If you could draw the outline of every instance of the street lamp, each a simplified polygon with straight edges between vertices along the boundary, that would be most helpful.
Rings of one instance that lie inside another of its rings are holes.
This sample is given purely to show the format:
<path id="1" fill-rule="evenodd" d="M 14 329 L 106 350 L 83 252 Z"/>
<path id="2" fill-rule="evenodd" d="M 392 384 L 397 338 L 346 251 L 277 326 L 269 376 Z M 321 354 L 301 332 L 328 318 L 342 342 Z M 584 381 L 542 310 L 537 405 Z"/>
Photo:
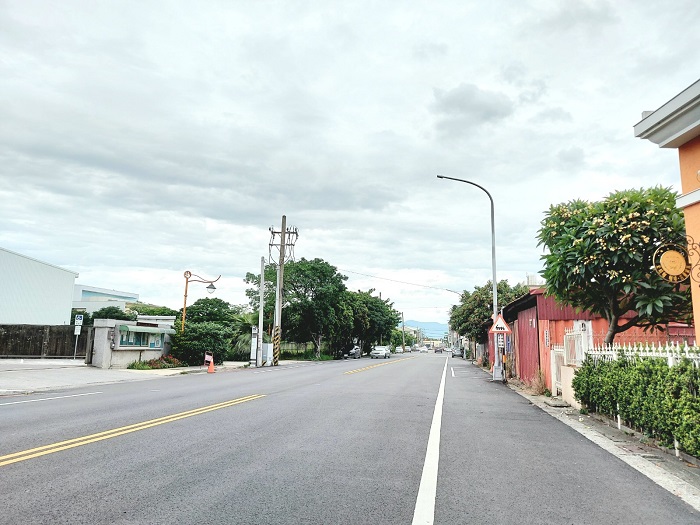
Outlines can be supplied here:
<path id="1" fill-rule="evenodd" d="M 485 192 L 490 199 L 491 211 L 491 227 L 492 249 L 492 291 L 493 297 L 492 301 L 493 305 L 493 323 L 496 323 L 498 313 L 497 294 L 496 265 L 495 233 L 494 210 L 494 202 L 490 193 L 483 187 L 478 184 L 467 180 L 439 175 L 436 177 L 442 179 L 447 179 L 461 182 L 475 186 Z M 500 353 L 497 347 L 497 343 L 496 334 L 494 334 L 494 359 L 493 380 L 503 380 L 505 376 L 501 363 L 501 358 Z"/>
<path id="2" fill-rule="evenodd" d="M 213 283 L 220 279 L 221 275 L 213 280 L 207 280 L 195 274 L 193 274 L 189 271 L 185 271 L 184 275 L 186 282 L 185 286 L 183 310 L 181 327 L 181 331 L 185 331 L 184 330 L 186 315 L 186 310 L 187 300 L 188 286 L 189 282 L 193 282 L 210 283 L 206 288 L 207 292 L 211 294 L 216 290 L 216 288 Z"/>

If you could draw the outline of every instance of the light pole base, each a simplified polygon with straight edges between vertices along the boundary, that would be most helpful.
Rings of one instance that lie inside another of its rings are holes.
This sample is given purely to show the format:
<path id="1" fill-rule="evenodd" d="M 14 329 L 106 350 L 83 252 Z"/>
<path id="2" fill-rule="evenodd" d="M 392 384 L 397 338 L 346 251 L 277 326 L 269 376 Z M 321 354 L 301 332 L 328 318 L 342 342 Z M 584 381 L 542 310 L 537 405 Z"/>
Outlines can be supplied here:
<path id="1" fill-rule="evenodd" d="M 493 370 L 493 374 L 492 381 L 496 381 L 503 382 L 504 378 L 504 371 L 501 365 L 499 363 L 498 365 L 494 365 Z"/>

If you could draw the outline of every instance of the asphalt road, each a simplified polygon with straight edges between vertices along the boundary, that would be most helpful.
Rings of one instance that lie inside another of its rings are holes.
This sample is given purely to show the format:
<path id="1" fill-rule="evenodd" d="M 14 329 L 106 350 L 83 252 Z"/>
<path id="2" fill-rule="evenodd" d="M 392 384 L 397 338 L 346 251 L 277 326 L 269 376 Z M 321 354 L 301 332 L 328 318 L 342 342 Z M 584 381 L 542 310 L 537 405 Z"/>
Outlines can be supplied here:
<path id="1" fill-rule="evenodd" d="M 245 369 L 213 374 L 198 374 L 0 398 L 0 491 L 3 501 L 0 524 L 346 524 L 516 524 L 700 524 L 700 514 L 687 504 L 500 383 L 490 383 L 488 374 L 466 362 L 432 354 L 411 354 L 380 361 L 368 359 L 305 364 L 265 369 Z"/>

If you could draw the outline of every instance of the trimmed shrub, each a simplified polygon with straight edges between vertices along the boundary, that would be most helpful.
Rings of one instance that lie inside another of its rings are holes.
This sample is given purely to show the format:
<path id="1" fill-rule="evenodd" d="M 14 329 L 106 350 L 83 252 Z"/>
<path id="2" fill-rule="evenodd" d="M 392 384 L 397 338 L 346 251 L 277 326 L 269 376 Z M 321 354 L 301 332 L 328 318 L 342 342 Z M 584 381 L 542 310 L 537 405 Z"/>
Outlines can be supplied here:
<path id="1" fill-rule="evenodd" d="M 700 456 L 700 370 L 687 358 L 670 368 L 664 358 L 645 358 L 629 359 L 621 354 L 617 360 L 600 360 L 596 362 L 588 358 L 576 373 L 572 383 L 576 397 L 586 409 L 612 417 L 619 416 L 630 426 L 638 429 L 648 436 L 658 439 L 663 445 L 672 446 L 675 437 L 683 451 L 694 456 Z"/>

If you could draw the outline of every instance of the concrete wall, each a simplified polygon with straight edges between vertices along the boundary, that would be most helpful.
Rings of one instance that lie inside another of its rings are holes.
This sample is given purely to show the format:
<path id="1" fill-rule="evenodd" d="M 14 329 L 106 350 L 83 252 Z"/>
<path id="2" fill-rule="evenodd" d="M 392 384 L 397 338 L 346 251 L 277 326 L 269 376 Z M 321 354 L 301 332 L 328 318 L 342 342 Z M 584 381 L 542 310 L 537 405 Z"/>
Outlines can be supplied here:
<path id="1" fill-rule="evenodd" d="M 573 407 L 580 410 L 581 406 L 574 396 L 574 390 L 572 386 L 572 382 L 574 377 L 576 368 L 569 366 L 563 366 L 561 370 L 561 378 L 562 394 L 561 396 L 562 400 L 566 402 Z"/>

